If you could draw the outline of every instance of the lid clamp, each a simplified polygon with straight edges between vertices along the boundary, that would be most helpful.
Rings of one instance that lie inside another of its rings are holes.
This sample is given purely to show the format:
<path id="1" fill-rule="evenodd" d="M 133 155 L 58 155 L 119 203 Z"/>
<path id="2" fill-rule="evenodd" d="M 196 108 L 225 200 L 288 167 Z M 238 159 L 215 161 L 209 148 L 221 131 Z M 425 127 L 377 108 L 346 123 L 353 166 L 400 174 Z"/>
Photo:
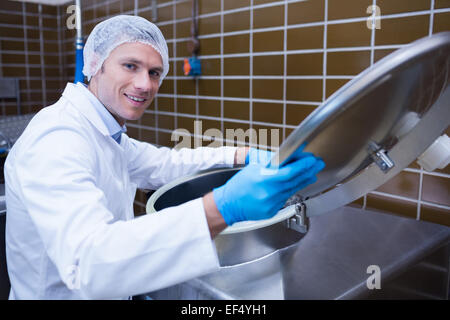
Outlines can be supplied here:
<path id="1" fill-rule="evenodd" d="M 294 230 L 300 233 L 307 233 L 307 232 L 309 228 L 309 219 L 306 215 L 306 205 L 302 202 L 295 204 L 295 214 L 285 221 L 287 229 L 288 228 Z"/>
<path id="2" fill-rule="evenodd" d="M 392 160 L 387 154 L 387 151 L 385 150 L 376 143 L 372 141 L 369 144 L 369 153 L 371 158 L 380 169 L 385 173 L 386 173 L 395 166 L 395 164 Z"/>

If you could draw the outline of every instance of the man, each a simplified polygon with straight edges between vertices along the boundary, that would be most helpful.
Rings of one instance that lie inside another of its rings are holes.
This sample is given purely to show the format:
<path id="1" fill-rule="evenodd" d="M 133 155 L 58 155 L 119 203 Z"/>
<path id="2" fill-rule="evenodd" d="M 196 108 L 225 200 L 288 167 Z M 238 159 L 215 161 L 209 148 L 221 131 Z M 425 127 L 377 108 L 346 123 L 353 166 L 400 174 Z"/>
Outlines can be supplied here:
<path id="1" fill-rule="evenodd" d="M 6 244 L 8 268 L 11 284 L 10 299 L 100 299 L 123 298 L 155 290 L 218 270 L 219 264 L 212 238 L 229 225 L 239 221 L 264 219 L 273 216 L 295 191 L 315 181 L 315 176 L 324 166 L 322 161 L 309 154 L 298 152 L 295 159 L 277 169 L 276 174 L 264 175 L 262 164 L 254 163 L 247 166 L 221 187 L 202 197 L 178 206 L 165 209 L 156 214 L 143 216 L 134 220 L 133 205 L 136 188 L 155 189 L 178 177 L 204 169 L 243 163 L 247 153 L 247 149 L 227 147 L 173 150 L 156 147 L 130 138 L 124 133 L 126 120 L 138 120 L 150 104 L 169 68 L 166 42 L 158 28 L 143 18 L 131 16 L 116 16 L 97 25 L 87 40 L 84 51 L 85 67 L 83 71 L 89 81 L 88 87 L 68 83 L 60 100 L 53 105 L 43 109 L 35 116 L 10 152 L 5 167 L 7 213 Z M 251 154 L 258 154 L 257 150 L 251 148 Z"/>

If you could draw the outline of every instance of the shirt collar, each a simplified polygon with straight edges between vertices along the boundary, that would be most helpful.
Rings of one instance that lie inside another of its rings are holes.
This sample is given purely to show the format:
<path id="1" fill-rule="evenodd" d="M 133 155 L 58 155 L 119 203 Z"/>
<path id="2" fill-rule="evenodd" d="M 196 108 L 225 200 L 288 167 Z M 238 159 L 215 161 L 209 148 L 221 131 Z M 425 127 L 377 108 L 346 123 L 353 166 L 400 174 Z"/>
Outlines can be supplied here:
<path id="1" fill-rule="evenodd" d="M 76 85 L 84 95 L 90 102 L 94 107 L 108 131 L 110 136 L 117 142 L 120 144 L 121 138 L 121 134 L 126 132 L 127 130 L 126 126 L 124 125 L 121 127 L 117 121 L 106 108 L 98 99 L 87 87 L 84 83 L 78 82 Z"/>

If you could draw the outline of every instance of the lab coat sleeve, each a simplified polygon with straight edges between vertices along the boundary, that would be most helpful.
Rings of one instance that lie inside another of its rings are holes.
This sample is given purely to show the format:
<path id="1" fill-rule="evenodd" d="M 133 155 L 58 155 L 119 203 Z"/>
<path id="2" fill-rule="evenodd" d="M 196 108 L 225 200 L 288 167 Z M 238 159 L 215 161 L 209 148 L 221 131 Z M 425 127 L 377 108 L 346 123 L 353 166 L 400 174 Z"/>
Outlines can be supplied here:
<path id="1" fill-rule="evenodd" d="M 203 147 L 194 149 L 184 148 L 177 150 L 164 147 L 156 147 L 148 143 L 138 141 L 125 135 L 124 145 L 127 149 L 130 156 L 129 169 L 131 181 L 137 184 L 138 188 L 155 190 L 173 180 L 180 177 L 195 173 L 202 170 L 221 167 L 233 167 L 236 147 L 219 147 L 215 148 L 209 147 Z"/>
<path id="2" fill-rule="evenodd" d="M 103 191 L 96 186 L 95 167 L 102 164 L 97 161 L 91 146 L 79 131 L 62 128 L 48 132 L 30 143 L 26 153 L 15 161 L 15 175 L 20 185 L 20 196 L 36 227 L 49 257 L 55 265 L 62 280 L 71 290 L 78 290 L 82 297 L 92 299 L 118 298 L 152 291 L 217 270 L 219 265 L 215 248 L 210 236 L 201 199 L 196 199 L 179 206 L 165 209 L 156 214 L 143 216 L 129 221 L 114 221 L 113 215 L 108 209 Z"/>

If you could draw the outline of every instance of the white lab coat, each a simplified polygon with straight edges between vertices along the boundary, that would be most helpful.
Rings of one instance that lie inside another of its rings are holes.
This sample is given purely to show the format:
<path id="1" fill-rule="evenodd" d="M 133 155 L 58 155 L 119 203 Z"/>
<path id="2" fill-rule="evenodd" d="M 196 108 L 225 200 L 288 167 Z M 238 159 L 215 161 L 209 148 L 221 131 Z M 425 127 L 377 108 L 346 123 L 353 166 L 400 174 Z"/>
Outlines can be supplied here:
<path id="1" fill-rule="evenodd" d="M 112 139 L 101 119 L 89 101 L 74 84 L 68 84 L 60 100 L 53 105 L 43 109 L 34 117 L 9 154 L 5 166 L 7 215 L 6 234 L 6 249 L 8 270 L 11 283 L 10 299 L 107 299 L 124 298 L 166 287 L 217 270 L 219 266 L 214 244 L 210 236 L 201 198 L 173 207 L 162 210 L 157 214 L 134 218 L 133 205 L 136 188 L 155 189 L 180 176 L 213 167 L 233 166 L 235 148 L 230 147 L 172 150 L 168 148 L 157 148 L 147 143 L 139 142 L 123 134 L 120 145 Z"/>

